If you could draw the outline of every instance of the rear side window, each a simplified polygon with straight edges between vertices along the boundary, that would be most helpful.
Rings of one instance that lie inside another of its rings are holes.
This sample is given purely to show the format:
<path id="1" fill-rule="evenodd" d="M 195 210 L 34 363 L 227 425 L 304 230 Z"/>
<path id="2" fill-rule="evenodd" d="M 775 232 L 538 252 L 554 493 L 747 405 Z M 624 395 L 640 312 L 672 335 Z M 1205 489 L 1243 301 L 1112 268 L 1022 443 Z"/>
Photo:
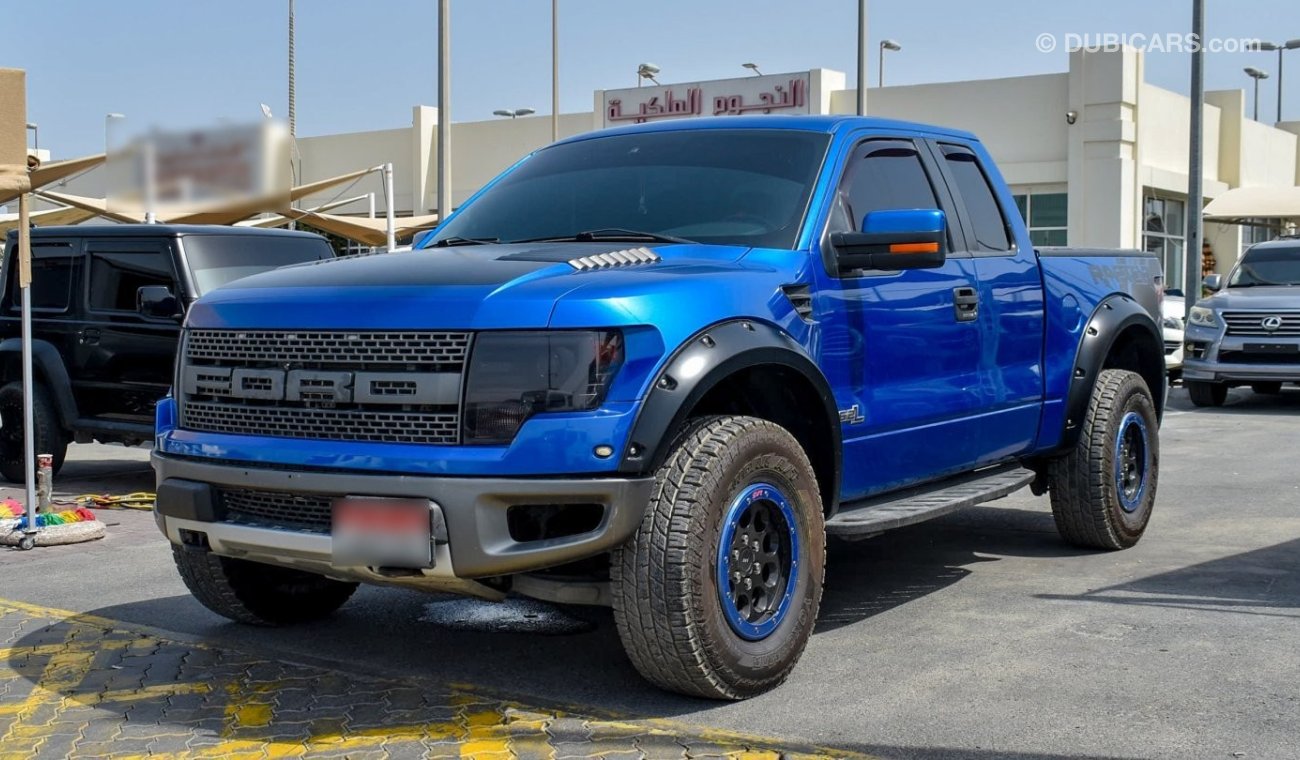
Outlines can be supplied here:
<path id="1" fill-rule="evenodd" d="M 65 313 L 71 306 L 75 263 L 70 244 L 64 243 L 39 243 L 32 241 L 32 269 L 31 300 L 33 310 L 48 313 Z M 12 261 L 7 261 L 10 311 L 21 310 L 21 294 L 16 249 L 11 254 Z"/>
<path id="2" fill-rule="evenodd" d="M 879 210 L 920 209 L 938 209 L 939 205 L 928 175 L 916 149 L 900 142 L 878 143 L 869 142 L 856 148 L 840 188 L 840 197 L 847 219 L 853 230 L 861 230 L 866 213 Z"/>
<path id="3" fill-rule="evenodd" d="M 171 258 L 164 251 L 138 251 L 91 252 L 89 302 L 90 309 L 101 311 L 124 311 L 135 312 L 137 308 L 137 292 L 141 287 L 159 285 L 168 287 L 176 294 Z"/>
<path id="4" fill-rule="evenodd" d="M 975 251 L 1006 252 L 1012 248 L 1007 222 L 996 200 L 990 183 L 974 153 L 962 147 L 943 145 L 942 149 L 949 172 L 955 181 L 959 195 L 975 233 Z"/>

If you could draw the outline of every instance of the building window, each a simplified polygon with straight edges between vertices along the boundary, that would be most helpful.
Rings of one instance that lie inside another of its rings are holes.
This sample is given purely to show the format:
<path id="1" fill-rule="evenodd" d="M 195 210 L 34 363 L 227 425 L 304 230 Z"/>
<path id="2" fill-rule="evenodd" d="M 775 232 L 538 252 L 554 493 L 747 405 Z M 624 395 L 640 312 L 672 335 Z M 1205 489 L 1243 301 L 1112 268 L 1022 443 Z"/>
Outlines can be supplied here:
<path id="1" fill-rule="evenodd" d="M 1149 197 L 1144 200 L 1144 249 L 1162 258 L 1166 285 L 1172 290 L 1181 290 L 1184 268 L 1185 230 L 1185 201 Z"/>
<path id="2" fill-rule="evenodd" d="M 1241 248 L 1241 254 L 1253 245 L 1275 239 L 1278 235 L 1281 228 L 1280 220 L 1276 219 L 1250 218 L 1242 225 Z"/>
<path id="3" fill-rule="evenodd" d="M 1032 244 L 1036 246 L 1061 246 L 1068 245 L 1068 193 L 1063 193 L 1015 194 L 1014 200 L 1029 231 Z"/>

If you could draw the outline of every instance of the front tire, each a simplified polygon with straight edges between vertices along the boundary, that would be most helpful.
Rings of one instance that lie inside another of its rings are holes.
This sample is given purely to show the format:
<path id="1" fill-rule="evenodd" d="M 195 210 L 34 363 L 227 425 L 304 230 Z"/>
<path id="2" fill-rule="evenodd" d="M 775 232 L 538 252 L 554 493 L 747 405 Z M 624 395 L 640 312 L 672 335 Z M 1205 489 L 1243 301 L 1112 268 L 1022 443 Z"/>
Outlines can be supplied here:
<path id="1" fill-rule="evenodd" d="M 1144 380 L 1136 373 L 1120 370 L 1103 370 L 1097 380 L 1079 439 L 1074 450 L 1050 463 L 1049 476 L 1052 511 L 1060 534 L 1067 542 L 1080 547 L 1114 550 L 1131 547 L 1140 540 L 1150 519 L 1157 487 L 1159 455 L 1158 422 L 1154 401 Z"/>
<path id="2" fill-rule="evenodd" d="M 24 396 L 22 383 L 14 380 L 0 388 L 0 473 L 8 482 L 23 483 L 26 479 L 24 433 Z M 33 418 L 35 430 L 35 454 L 49 453 L 53 455 L 53 473 L 57 475 L 64 462 L 68 445 L 68 437 L 62 428 L 56 411 L 48 392 L 38 380 L 35 384 L 33 396 Z"/>
<path id="3" fill-rule="evenodd" d="M 262 626 L 278 626 L 312 621 L 331 614 L 350 598 L 359 584 L 333 580 L 313 573 L 220 556 L 206 551 L 195 551 L 172 545 L 174 561 L 185 584 L 195 598 L 209 609 L 236 622 Z"/>
<path id="4" fill-rule="evenodd" d="M 1186 381 L 1185 384 L 1192 402 L 1196 407 L 1220 407 L 1225 403 L 1228 390 L 1227 384 L 1222 383 L 1199 381 Z"/>
<path id="5" fill-rule="evenodd" d="M 821 500 L 813 467 L 796 439 L 779 425 L 749 416 L 697 418 L 679 435 L 656 476 L 656 488 L 638 532 L 611 558 L 613 605 L 619 635 L 634 666 L 648 680 L 664 689 L 692 696 L 736 700 L 755 696 L 780 685 L 794 668 L 812 632 L 821 597 L 825 558 L 825 535 Z"/>

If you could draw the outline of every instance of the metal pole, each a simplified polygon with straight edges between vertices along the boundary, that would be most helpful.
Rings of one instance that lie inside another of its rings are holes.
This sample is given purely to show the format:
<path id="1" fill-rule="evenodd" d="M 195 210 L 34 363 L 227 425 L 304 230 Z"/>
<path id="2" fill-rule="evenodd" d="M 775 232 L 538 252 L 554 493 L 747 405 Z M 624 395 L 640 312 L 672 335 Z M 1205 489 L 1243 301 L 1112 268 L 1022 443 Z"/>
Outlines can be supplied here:
<path id="1" fill-rule="evenodd" d="M 558 0 L 552 0 L 552 103 L 551 136 L 552 142 L 558 141 L 559 121 L 559 94 L 558 89 L 559 85 L 558 60 Z"/>
<path id="2" fill-rule="evenodd" d="M 294 0 L 288 0 L 288 124 L 290 139 L 294 138 L 296 134 L 296 107 L 295 84 L 295 17 Z"/>
<path id="3" fill-rule="evenodd" d="M 1254 97 L 1253 120 L 1258 121 L 1259 119 L 1259 77 L 1252 77 L 1254 80 Z"/>
<path id="4" fill-rule="evenodd" d="M 386 249 L 390 252 L 396 247 L 395 236 L 395 223 L 393 177 L 393 163 L 385 163 L 383 170 L 385 186 L 386 202 Z"/>
<path id="5" fill-rule="evenodd" d="M 26 514 L 27 518 L 26 534 L 35 534 L 37 529 L 36 512 L 37 508 L 36 491 L 34 408 L 34 390 L 32 356 L 31 269 L 29 197 L 26 192 L 19 196 L 19 224 L 18 233 L 19 267 L 19 283 L 21 290 L 21 330 L 22 350 L 21 369 L 24 401 L 23 416 Z"/>
<path id="6" fill-rule="evenodd" d="M 438 22 L 439 30 L 438 52 L 439 64 L 437 147 L 438 174 L 437 185 L 437 208 L 440 224 L 451 213 L 451 172 L 450 139 L 451 125 L 450 102 L 450 15 L 449 0 L 439 0 Z"/>
<path id="7" fill-rule="evenodd" d="M 1203 42 L 1205 38 L 1204 22 L 1205 0 L 1193 0 L 1193 10 L 1192 33 L 1197 44 L 1191 55 L 1191 86 L 1188 197 L 1184 284 L 1185 318 L 1190 321 L 1190 311 L 1199 298 L 1201 285 L 1202 206 L 1203 196 L 1203 144 L 1204 77 Z"/>
<path id="8" fill-rule="evenodd" d="M 144 190 L 144 223 L 153 224 L 157 223 L 155 211 L 157 199 L 156 194 L 156 160 L 154 140 L 152 136 L 144 141 L 142 148 L 142 166 Z"/>
<path id="9" fill-rule="evenodd" d="M 859 0 L 858 7 L 858 58 L 857 63 L 858 69 L 856 111 L 857 115 L 861 116 L 866 114 L 867 85 L 868 85 L 867 55 L 866 49 L 868 40 L 867 27 L 867 0 Z"/>
<path id="10" fill-rule="evenodd" d="M 1277 82 L 1277 99 L 1276 122 L 1279 123 L 1282 121 L 1282 104 L 1283 82 L 1283 54 L 1285 51 L 1284 44 L 1279 46 L 1278 53 Z"/>
<path id="11" fill-rule="evenodd" d="M 879 47 L 878 70 L 878 87 L 883 87 L 884 59 L 885 48 L 883 42 Z"/>
<path id="12" fill-rule="evenodd" d="M 368 194 L 369 207 L 368 212 L 368 218 L 373 219 L 375 218 L 375 194 L 372 192 Z"/>

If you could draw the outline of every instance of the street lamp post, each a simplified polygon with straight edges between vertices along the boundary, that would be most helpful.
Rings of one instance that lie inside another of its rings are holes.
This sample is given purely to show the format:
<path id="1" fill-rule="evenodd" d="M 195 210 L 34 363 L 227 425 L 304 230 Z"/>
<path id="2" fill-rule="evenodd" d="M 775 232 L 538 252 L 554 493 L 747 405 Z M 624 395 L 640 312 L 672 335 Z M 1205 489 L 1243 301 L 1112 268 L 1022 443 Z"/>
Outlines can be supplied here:
<path id="1" fill-rule="evenodd" d="M 495 116 L 506 117 L 513 119 L 522 116 L 532 115 L 535 111 L 534 109 L 525 107 L 526 108 L 506 109 L 500 109 L 492 111 Z"/>
<path id="2" fill-rule="evenodd" d="M 761 72 L 758 67 L 757 63 L 748 62 L 742 64 L 742 67 L 751 70 L 754 74 L 758 76 L 762 76 Z"/>
<path id="3" fill-rule="evenodd" d="M 868 21 L 867 0 L 858 0 L 857 80 L 856 114 L 862 117 L 866 112 L 868 74 L 867 69 L 867 46 L 868 38 L 867 29 Z"/>
<path id="4" fill-rule="evenodd" d="M 655 76 L 660 72 L 660 68 L 656 64 L 645 62 L 640 64 L 637 71 L 638 79 L 638 87 L 641 87 L 643 79 L 648 79 L 657 85 L 659 84 Z"/>
<path id="5" fill-rule="evenodd" d="M 39 139 L 38 124 L 30 122 L 27 122 L 25 126 L 27 130 L 33 132 L 33 150 L 39 150 Z"/>
<path id="6" fill-rule="evenodd" d="M 896 52 L 902 49 L 899 43 L 891 39 L 885 39 L 880 42 L 879 49 L 878 74 L 878 87 L 883 87 L 885 51 L 891 51 Z"/>
<path id="7" fill-rule="evenodd" d="M 1282 43 L 1265 42 L 1261 41 L 1250 43 L 1247 47 L 1251 50 L 1263 52 L 1268 51 L 1276 51 L 1278 56 L 1277 79 L 1277 98 L 1276 121 L 1281 123 L 1282 119 L 1283 69 L 1283 53 L 1288 50 L 1300 48 L 1300 38 L 1295 38 Z"/>
<path id="8" fill-rule="evenodd" d="M 1254 95 L 1253 120 L 1259 121 L 1259 85 L 1260 81 L 1269 77 L 1268 72 L 1254 67 L 1245 67 L 1244 72 L 1254 80 Z"/>
<path id="9" fill-rule="evenodd" d="M 558 140 L 559 101 L 558 46 L 558 0 L 552 0 L 552 108 L 551 121 L 552 143 Z"/>
<path id="10" fill-rule="evenodd" d="M 437 208 L 439 225 L 446 220 L 452 209 L 451 194 L 451 158 L 450 59 L 450 11 L 449 0 L 440 0 L 438 7 L 438 95 L 437 156 L 438 167 L 437 176 Z"/>

